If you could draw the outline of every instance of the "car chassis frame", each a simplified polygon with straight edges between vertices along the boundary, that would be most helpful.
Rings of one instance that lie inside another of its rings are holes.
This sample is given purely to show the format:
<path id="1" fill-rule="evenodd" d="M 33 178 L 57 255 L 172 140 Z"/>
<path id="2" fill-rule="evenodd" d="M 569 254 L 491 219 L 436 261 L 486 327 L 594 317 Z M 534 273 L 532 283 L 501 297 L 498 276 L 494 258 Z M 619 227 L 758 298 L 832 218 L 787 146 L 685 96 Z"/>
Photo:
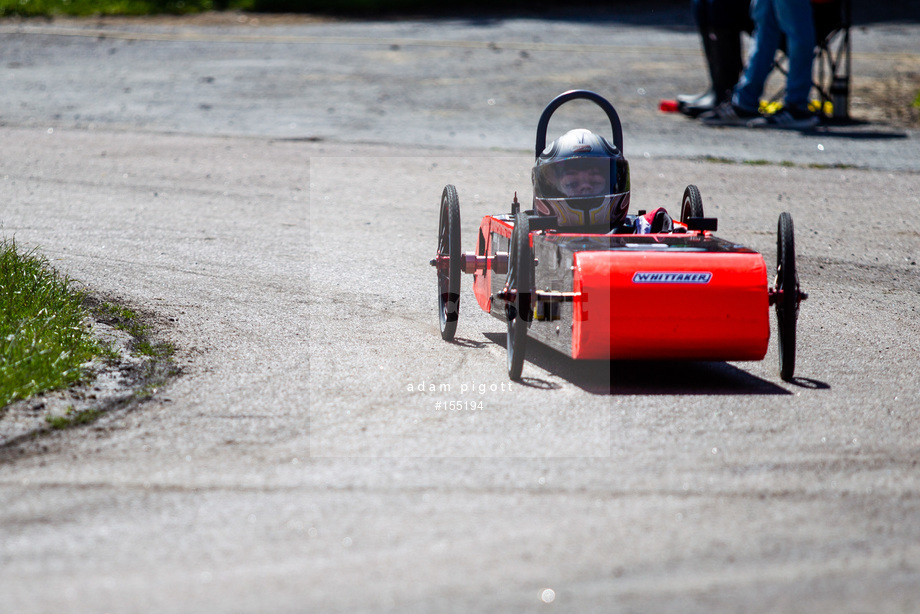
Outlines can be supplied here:
<path id="1" fill-rule="evenodd" d="M 807 294 L 801 290 L 796 270 L 793 220 L 788 211 L 780 214 L 777 226 L 777 260 L 771 285 L 763 255 L 742 245 L 715 236 L 717 219 L 705 217 L 699 188 L 688 184 L 681 200 L 680 216 L 671 232 L 650 234 L 579 232 L 557 227 L 557 219 L 522 210 L 515 192 L 510 213 L 484 216 L 480 224 L 476 252 L 460 252 L 460 202 L 455 185 L 446 185 L 441 195 L 437 254 L 429 263 L 437 270 L 439 323 L 442 339 L 453 340 L 459 317 L 461 275 L 472 275 L 475 298 L 482 309 L 507 324 L 507 369 L 511 380 L 521 377 L 528 336 L 575 359 L 638 360 L 763 360 L 769 342 L 769 308 L 774 308 L 778 328 L 780 377 L 788 382 L 794 378 L 798 310 Z M 538 123 L 535 156 L 544 151 L 549 120 L 560 106 L 577 98 L 592 101 L 603 110 L 610 122 L 614 145 L 623 153 L 622 129 L 616 109 L 598 93 L 575 89 L 557 96 L 544 110 Z"/>

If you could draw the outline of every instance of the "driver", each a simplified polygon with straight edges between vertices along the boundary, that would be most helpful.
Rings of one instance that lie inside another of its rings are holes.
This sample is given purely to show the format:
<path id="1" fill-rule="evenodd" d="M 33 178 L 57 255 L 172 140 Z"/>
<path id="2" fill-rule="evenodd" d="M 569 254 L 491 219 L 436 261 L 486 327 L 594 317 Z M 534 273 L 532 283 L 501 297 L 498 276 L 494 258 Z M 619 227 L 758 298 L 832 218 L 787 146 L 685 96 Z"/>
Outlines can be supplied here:
<path id="1" fill-rule="evenodd" d="M 635 224 L 626 224 L 630 197 L 630 179 L 628 162 L 616 146 L 603 137 L 584 129 L 576 129 L 568 132 L 549 145 L 537 158 L 532 174 L 534 190 L 534 208 L 538 215 L 555 216 L 560 228 L 577 227 L 584 231 L 628 233 L 669 232 L 673 227 L 670 217 L 663 208 L 637 219 Z"/>
<path id="2" fill-rule="evenodd" d="M 575 158 L 568 161 L 567 165 L 561 168 L 562 176 L 560 180 L 560 187 L 563 194 L 567 197 L 585 197 L 602 195 L 607 191 L 608 180 L 604 160 L 581 159 Z"/>

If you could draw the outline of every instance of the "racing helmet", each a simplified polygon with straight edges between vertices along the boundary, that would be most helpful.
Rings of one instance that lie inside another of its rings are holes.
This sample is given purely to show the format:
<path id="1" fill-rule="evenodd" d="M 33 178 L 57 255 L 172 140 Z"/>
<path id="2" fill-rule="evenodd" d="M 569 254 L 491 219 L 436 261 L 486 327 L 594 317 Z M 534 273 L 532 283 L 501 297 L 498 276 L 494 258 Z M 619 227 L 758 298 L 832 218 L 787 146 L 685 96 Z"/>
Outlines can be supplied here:
<path id="1" fill-rule="evenodd" d="M 560 227 L 575 226 L 604 225 L 615 226 L 625 221 L 630 199 L 630 186 L 628 162 L 616 146 L 603 137 L 584 129 L 576 129 L 568 132 L 553 142 L 537 157 L 532 173 L 534 196 L 534 208 L 538 215 L 556 217 Z"/>

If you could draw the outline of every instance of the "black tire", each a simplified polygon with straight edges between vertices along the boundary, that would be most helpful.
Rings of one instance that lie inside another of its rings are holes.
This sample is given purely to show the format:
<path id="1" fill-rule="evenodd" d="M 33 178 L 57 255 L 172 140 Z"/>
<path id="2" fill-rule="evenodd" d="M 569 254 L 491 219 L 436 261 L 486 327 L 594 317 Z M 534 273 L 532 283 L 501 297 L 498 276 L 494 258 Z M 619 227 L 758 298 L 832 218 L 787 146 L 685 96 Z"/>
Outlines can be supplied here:
<path id="1" fill-rule="evenodd" d="M 701 195 L 697 186 L 691 184 L 686 187 L 682 200 L 680 222 L 685 225 L 690 217 L 704 217 L 703 205 Z"/>
<path id="2" fill-rule="evenodd" d="M 446 256 L 449 260 L 447 267 L 437 264 L 438 296 L 440 328 L 442 339 L 449 341 L 453 339 L 456 331 L 459 312 L 460 296 L 460 269 L 461 261 L 459 200 L 456 189 L 453 185 L 446 185 L 441 196 L 437 256 L 439 260 Z"/>
<path id="3" fill-rule="evenodd" d="M 796 269 L 793 221 L 789 212 L 782 212 L 778 220 L 776 290 L 782 291 L 782 295 L 775 305 L 778 329 L 778 349 L 780 376 L 785 381 L 793 380 L 795 369 L 796 345 L 796 327 L 797 323 L 799 287 Z"/>
<path id="4" fill-rule="evenodd" d="M 512 233 L 509 251 L 508 288 L 516 291 L 515 301 L 506 304 L 507 334 L 506 348 L 507 352 L 507 366 L 510 379 L 517 380 L 521 378 L 526 349 L 528 323 L 532 317 L 533 256 L 530 241 L 529 219 L 526 213 L 520 212 L 515 217 L 515 225 Z"/>

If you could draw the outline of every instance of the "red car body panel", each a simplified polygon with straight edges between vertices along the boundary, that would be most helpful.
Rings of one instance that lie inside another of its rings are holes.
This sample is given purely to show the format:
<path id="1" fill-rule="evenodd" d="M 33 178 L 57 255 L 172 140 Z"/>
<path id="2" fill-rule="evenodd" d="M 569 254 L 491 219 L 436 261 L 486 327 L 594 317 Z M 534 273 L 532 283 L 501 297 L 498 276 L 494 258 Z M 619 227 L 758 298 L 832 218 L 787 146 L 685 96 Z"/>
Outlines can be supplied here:
<path id="1" fill-rule="evenodd" d="M 571 357 L 588 359 L 682 359 L 705 360 L 761 360 L 766 353 L 770 334 L 766 267 L 762 256 L 752 253 L 684 253 L 587 251 L 575 253 L 574 292 L 582 294 L 574 309 Z"/>
<path id="2" fill-rule="evenodd" d="M 493 255 L 498 251 L 493 244 L 493 233 L 506 239 L 510 240 L 513 229 L 513 224 L 497 219 L 492 216 L 485 216 L 482 220 L 477 240 L 477 255 Z M 473 284 L 475 296 L 480 307 L 487 312 L 491 312 L 492 280 L 492 268 L 491 264 L 483 271 L 479 271 L 474 274 Z"/>

